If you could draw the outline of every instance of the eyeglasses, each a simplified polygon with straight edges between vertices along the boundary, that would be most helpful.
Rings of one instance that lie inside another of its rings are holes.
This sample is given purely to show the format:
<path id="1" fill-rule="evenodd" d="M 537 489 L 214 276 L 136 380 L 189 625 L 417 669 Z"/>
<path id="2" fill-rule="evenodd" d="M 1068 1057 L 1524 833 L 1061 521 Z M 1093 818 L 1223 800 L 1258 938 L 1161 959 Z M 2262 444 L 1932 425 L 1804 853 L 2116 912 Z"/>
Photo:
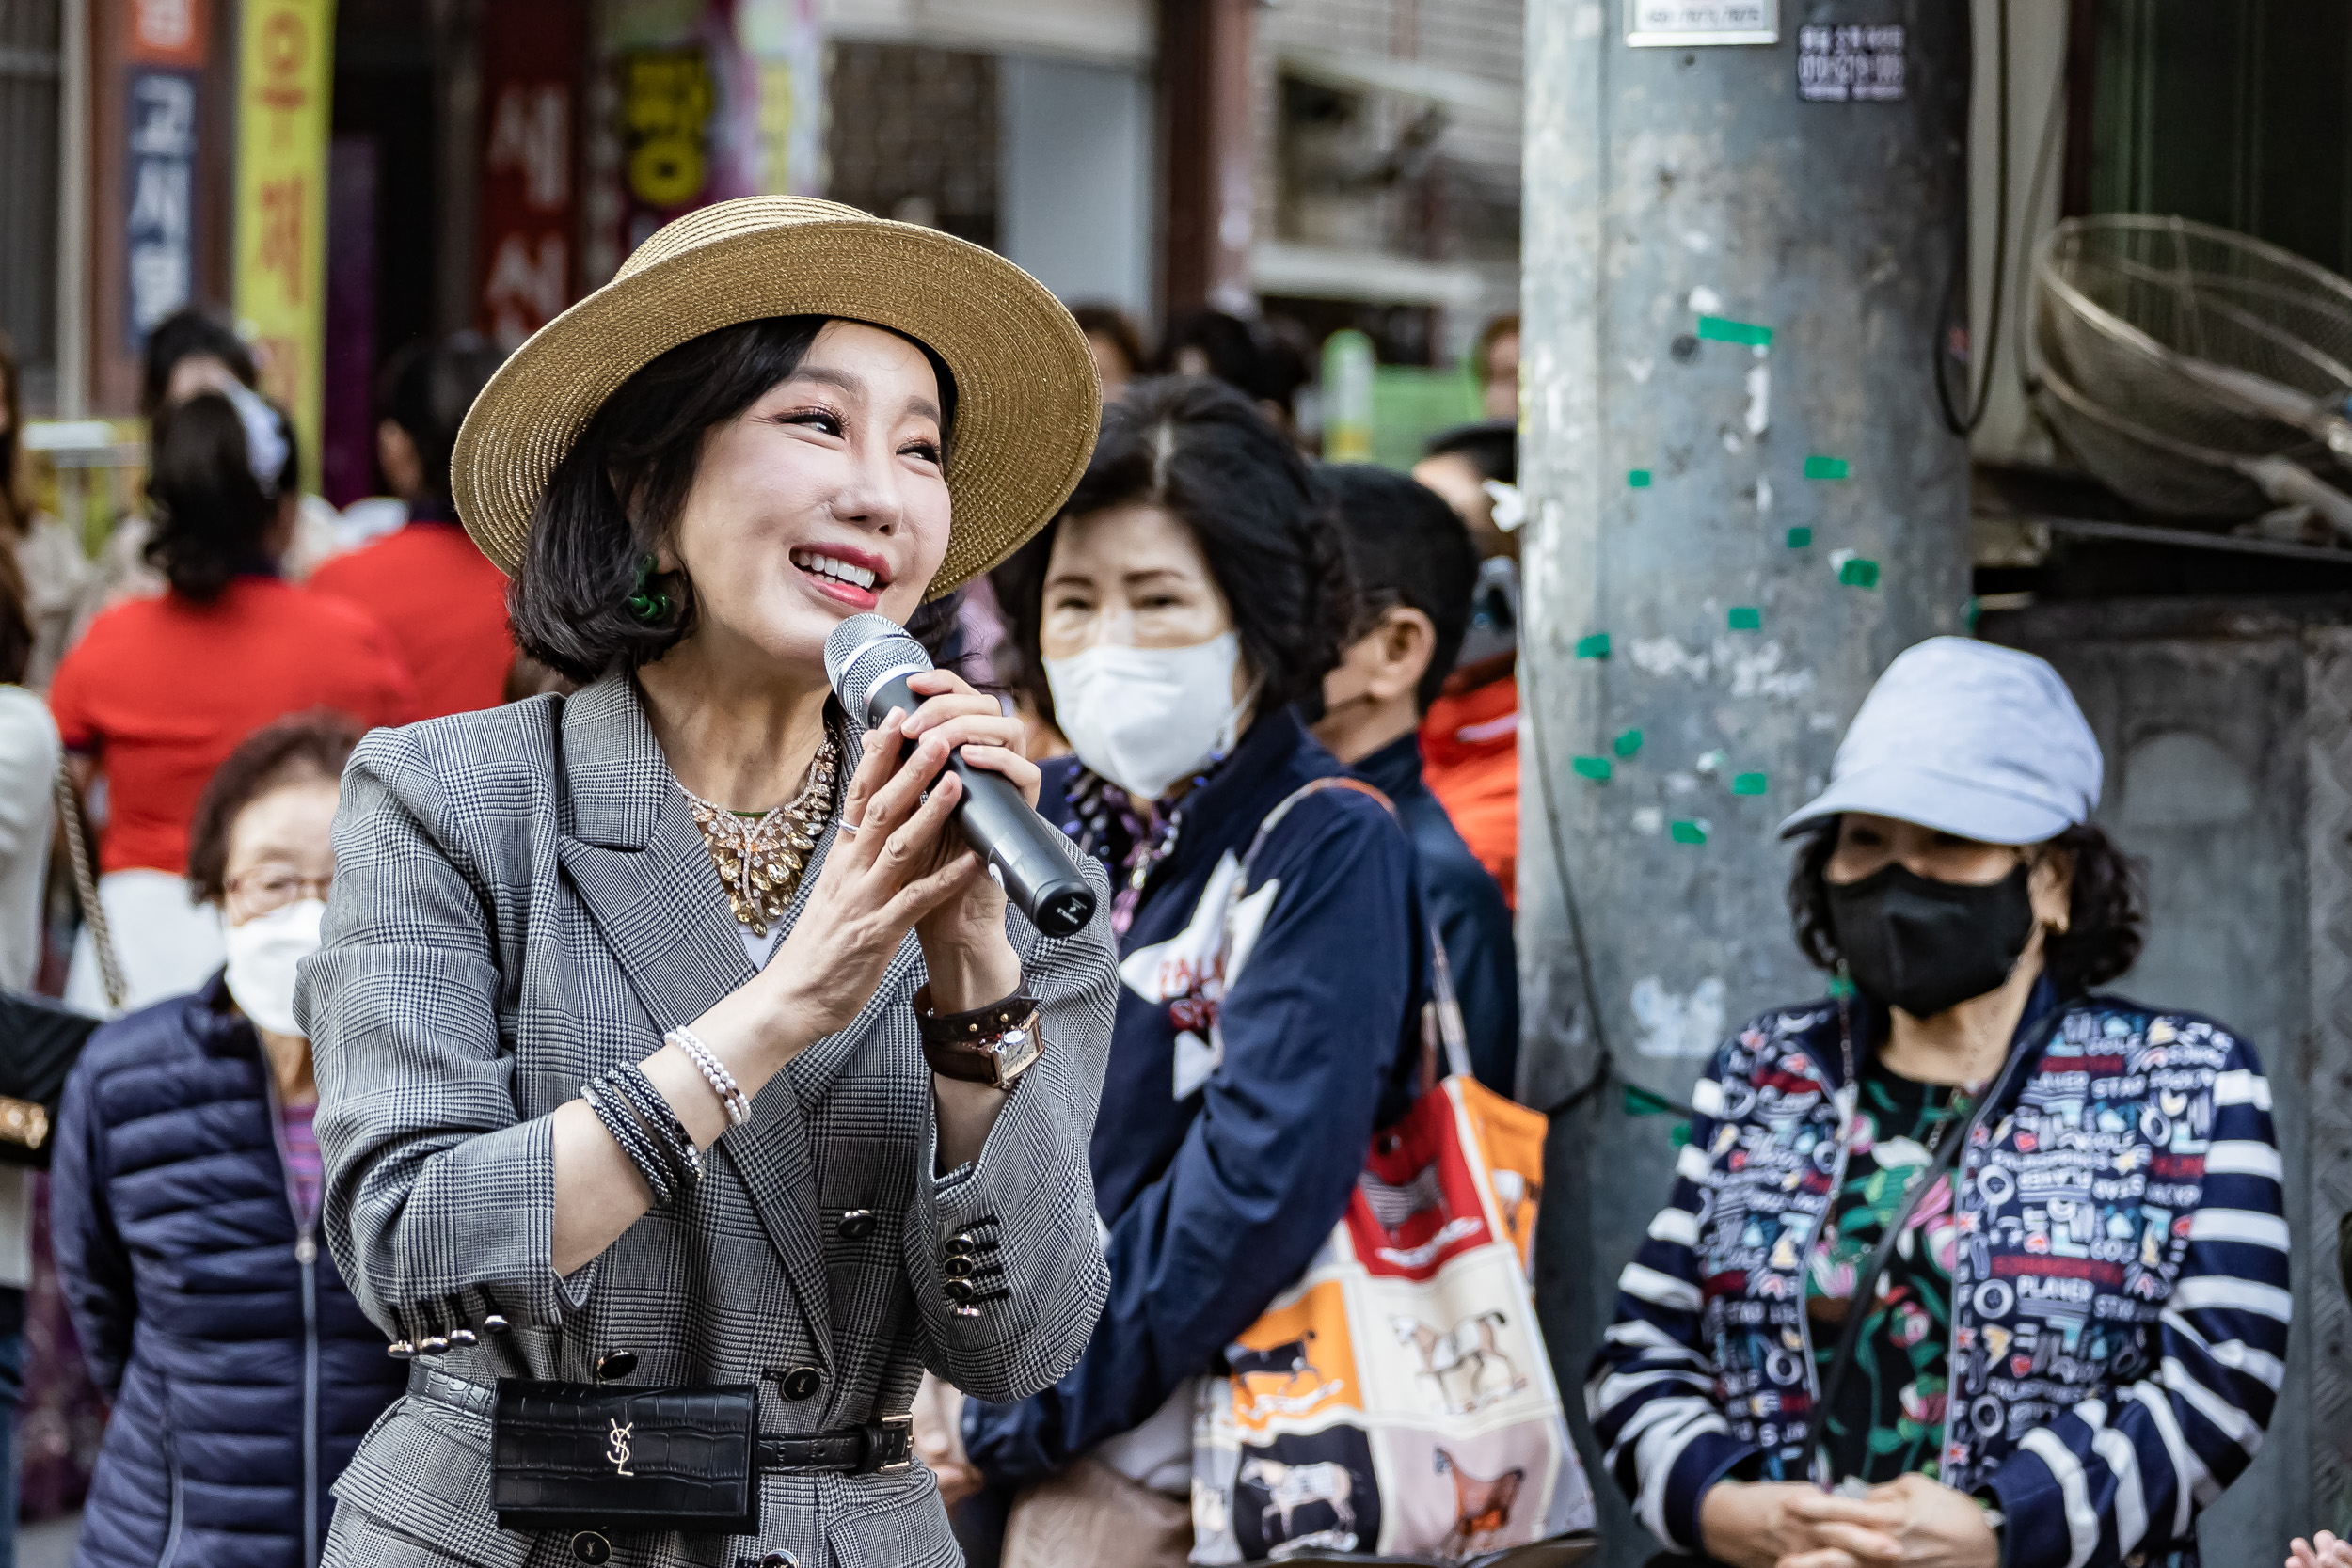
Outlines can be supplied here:
<path id="1" fill-rule="evenodd" d="M 276 911 L 306 895 L 325 901 L 330 890 L 334 873 L 320 877 L 303 877 L 294 867 L 280 863 L 265 863 L 225 881 L 225 890 L 243 918 L 248 919 Z"/>

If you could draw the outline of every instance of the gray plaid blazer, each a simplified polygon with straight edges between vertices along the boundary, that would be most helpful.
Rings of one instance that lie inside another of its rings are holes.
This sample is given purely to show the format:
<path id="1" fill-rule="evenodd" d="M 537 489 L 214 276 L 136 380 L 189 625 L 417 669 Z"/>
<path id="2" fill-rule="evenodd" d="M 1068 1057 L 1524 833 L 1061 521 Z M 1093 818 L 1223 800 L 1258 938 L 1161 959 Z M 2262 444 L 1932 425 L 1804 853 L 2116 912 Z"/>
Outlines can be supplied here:
<path id="1" fill-rule="evenodd" d="M 513 1330 L 413 1367 L 409 1389 L 369 1432 L 337 1485 L 329 1564 L 569 1564 L 567 1540 L 499 1530 L 492 1509 L 489 1406 L 500 1376 L 591 1382 L 608 1354 L 634 1354 L 630 1384 L 757 1384 L 763 1433 L 827 1433 L 907 1410 L 925 1367 L 976 1396 L 1009 1402 L 1047 1386 L 1079 1359 L 1106 1291 L 1087 1156 L 1118 984 L 1106 917 L 1058 942 L 1009 916 L 1027 990 L 1042 1002 L 1046 1053 L 1009 1095 L 977 1163 L 935 1180 L 933 1101 L 910 1000 L 926 976 L 911 936 L 858 1019 L 802 1054 L 755 1097 L 754 1120 L 721 1139 L 691 1196 L 644 1216 L 598 1259 L 566 1278 L 551 1271 L 552 1113 L 597 1071 L 636 1058 L 754 975 L 706 848 L 649 729 L 633 681 L 616 676 L 580 691 L 370 735 L 347 768 L 334 834 L 338 868 L 320 953 L 303 965 L 297 1006 L 317 1053 L 326 1238 L 354 1293 L 374 1321 L 410 1339 L 502 1311 Z M 753 1564 L 782 1549 L 805 1565 L 960 1562 L 930 1472 L 763 1476 L 760 1539 L 644 1534 L 615 1538 L 613 1563 Z M 975 1227 L 998 1241 L 1009 1295 L 961 1316 L 945 1291 L 945 1244 Z M 1104 873 L 1072 849 L 1101 891 Z"/>

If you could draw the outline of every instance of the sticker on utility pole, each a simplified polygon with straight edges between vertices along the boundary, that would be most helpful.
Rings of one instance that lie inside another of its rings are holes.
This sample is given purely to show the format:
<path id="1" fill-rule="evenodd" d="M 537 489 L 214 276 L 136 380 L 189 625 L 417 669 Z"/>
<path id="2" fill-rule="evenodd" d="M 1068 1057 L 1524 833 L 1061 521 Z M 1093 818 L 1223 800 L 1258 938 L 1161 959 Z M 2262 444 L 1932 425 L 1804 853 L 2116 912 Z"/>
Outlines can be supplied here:
<path id="1" fill-rule="evenodd" d="M 1701 45 L 1768 44 L 1778 42 L 1778 0 L 1626 0 L 1626 40 L 1629 45 L 1684 47 Z"/>
<path id="2" fill-rule="evenodd" d="M 1799 28 L 1798 85 L 1801 99 L 1816 102 L 1891 102 L 1904 99 L 1905 27 L 1900 24 L 1879 25 L 1809 25 Z"/>

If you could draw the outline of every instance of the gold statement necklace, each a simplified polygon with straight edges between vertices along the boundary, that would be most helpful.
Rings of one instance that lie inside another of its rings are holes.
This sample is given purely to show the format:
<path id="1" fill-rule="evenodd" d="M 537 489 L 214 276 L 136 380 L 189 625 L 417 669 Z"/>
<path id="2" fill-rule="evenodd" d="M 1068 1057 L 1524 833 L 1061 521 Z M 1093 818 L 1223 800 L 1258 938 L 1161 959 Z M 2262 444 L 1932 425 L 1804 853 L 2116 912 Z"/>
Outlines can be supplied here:
<path id="1" fill-rule="evenodd" d="M 739 923 L 758 937 L 766 937 L 769 923 L 778 920 L 798 886 L 819 834 L 834 810 L 834 787 L 838 753 L 829 736 L 816 753 L 803 787 L 792 801 L 760 815 L 736 813 L 684 791 Z"/>

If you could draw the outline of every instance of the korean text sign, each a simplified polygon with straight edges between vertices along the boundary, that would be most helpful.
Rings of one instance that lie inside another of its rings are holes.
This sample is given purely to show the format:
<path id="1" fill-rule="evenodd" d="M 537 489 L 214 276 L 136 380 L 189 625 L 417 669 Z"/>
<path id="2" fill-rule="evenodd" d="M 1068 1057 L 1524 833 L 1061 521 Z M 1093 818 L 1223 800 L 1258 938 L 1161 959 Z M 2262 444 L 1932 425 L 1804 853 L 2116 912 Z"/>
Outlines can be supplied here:
<path id="1" fill-rule="evenodd" d="M 326 174 L 333 32 L 332 0 L 246 0 L 241 17 L 235 248 L 235 305 L 265 358 L 264 388 L 289 408 L 307 451 L 319 451 L 322 342 L 325 312 Z"/>

